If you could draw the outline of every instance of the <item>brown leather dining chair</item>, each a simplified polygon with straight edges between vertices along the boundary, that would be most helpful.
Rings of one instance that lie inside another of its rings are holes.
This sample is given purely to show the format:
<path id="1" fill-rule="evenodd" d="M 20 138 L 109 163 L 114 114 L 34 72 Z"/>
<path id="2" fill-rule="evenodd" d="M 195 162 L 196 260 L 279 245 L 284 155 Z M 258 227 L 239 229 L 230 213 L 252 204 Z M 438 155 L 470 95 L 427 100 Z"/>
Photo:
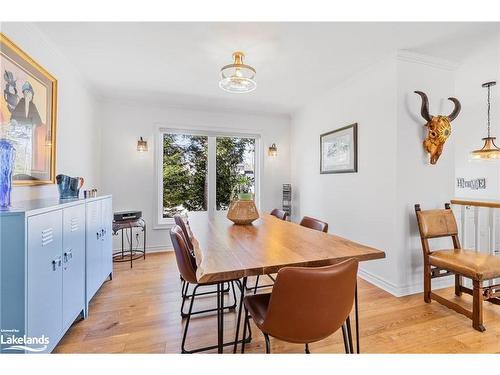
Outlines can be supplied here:
<path id="1" fill-rule="evenodd" d="M 191 350 L 186 350 L 185 345 L 191 316 L 210 312 L 219 311 L 218 308 L 206 309 L 205 310 L 193 311 L 193 307 L 196 296 L 197 297 L 208 294 L 213 294 L 213 291 L 202 293 L 197 293 L 199 287 L 209 286 L 213 287 L 214 283 L 198 283 L 196 275 L 197 267 L 195 258 L 193 257 L 186 238 L 181 227 L 176 225 L 170 229 L 170 236 L 174 250 L 177 264 L 180 274 L 185 282 L 194 285 L 193 291 L 189 297 L 190 299 L 190 303 L 188 313 L 182 315 L 187 318 L 185 324 L 181 348 L 182 353 L 194 353 L 214 349 L 219 346 L 215 345 Z M 236 307 L 236 295 L 234 287 L 234 281 L 229 281 L 233 291 L 233 298 L 234 302 L 232 305 L 224 307 L 224 310 L 234 310 Z M 182 312 L 185 299 L 183 299 L 181 310 Z"/>
<path id="2" fill-rule="evenodd" d="M 325 339 L 342 327 L 344 343 L 346 353 L 352 353 L 353 349 L 349 315 L 354 303 L 358 263 L 357 259 L 349 259 L 343 262 L 329 266 L 313 268 L 309 267 L 285 267 L 279 271 L 276 280 L 272 293 L 260 294 L 246 296 L 244 300 L 245 311 L 244 338 L 246 334 L 247 323 L 251 317 L 256 325 L 264 335 L 266 343 L 266 353 L 270 353 L 270 336 L 291 343 L 305 344 L 305 352 L 310 353 L 308 344 Z M 244 353 L 245 345 L 243 341 L 241 352 Z"/>
<path id="3" fill-rule="evenodd" d="M 194 260 L 194 249 L 190 234 L 188 230 L 185 222 L 181 215 L 177 214 L 173 216 L 175 224 L 179 226 L 181 228 L 186 240 L 188 247 L 193 258 Z M 182 298 L 188 298 L 188 293 L 189 283 L 186 282 L 181 275 L 180 278 L 182 282 L 181 294 Z M 181 314 L 183 314 L 182 309 L 181 310 Z"/>
<path id="4" fill-rule="evenodd" d="M 192 234 L 181 215 L 175 214 L 173 218 L 176 225 L 177 225 L 181 228 L 191 255 L 191 259 L 194 263 L 196 265 L 194 250 L 194 247 L 192 241 Z M 180 278 L 182 283 L 181 286 L 181 297 L 183 298 L 183 302 L 181 306 L 181 317 L 187 317 L 187 315 L 184 311 L 184 301 L 190 298 L 189 287 L 189 282 L 186 282 L 181 275 Z M 216 294 L 216 290 L 212 291 L 209 291 L 197 294 L 197 296 L 212 294 Z M 228 282 L 228 286 L 224 288 L 224 293 L 228 293 L 231 286 Z"/>
<path id="5" fill-rule="evenodd" d="M 273 216 L 277 217 L 279 219 L 287 221 L 289 215 L 286 211 L 275 208 L 269 213 Z"/>
<path id="6" fill-rule="evenodd" d="M 445 209 L 421 210 L 420 205 L 416 203 L 415 208 L 422 246 L 424 262 L 424 300 L 427 304 L 434 300 L 472 319 L 472 327 L 480 332 L 485 331 L 483 324 L 482 304 L 484 299 L 495 304 L 500 304 L 500 284 L 495 285 L 483 286 L 484 281 L 500 277 L 500 258 L 493 255 L 482 253 L 476 250 L 468 250 L 462 249 L 458 236 L 458 231 L 456 222 L 453 212 L 447 202 Z M 455 274 L 455 295 L 459 297 L 462 293 L 471 294 L 473 298 L 472 307 L 472 312 L 459 305 L 432 292 L 431 285 L 431 279 Z M 449 249 L 431 250 L 429 244 L 429 238 L 451 237 L 453 248 Z M 471 279 L 473 288 L 471 289 L 462 285 L 462 276 Z"/>
<path id="7" fill-rule="evenodd" d="M 325 222 L 317 219 L 306 216 L 304 216 L 300 223 L 300 225 L 308 228 L 320 231 L 327 233 L 328 231 L 328 223 Z"/>

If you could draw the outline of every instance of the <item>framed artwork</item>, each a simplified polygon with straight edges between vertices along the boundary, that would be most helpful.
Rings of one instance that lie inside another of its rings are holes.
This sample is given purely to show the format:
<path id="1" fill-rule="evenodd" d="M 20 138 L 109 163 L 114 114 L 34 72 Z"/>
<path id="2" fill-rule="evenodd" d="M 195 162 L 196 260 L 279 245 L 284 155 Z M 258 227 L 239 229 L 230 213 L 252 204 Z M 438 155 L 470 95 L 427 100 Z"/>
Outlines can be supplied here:
<path id="1" fill-rule="evenodd" d="M 337 173 L 357 173 L 357 123 L 354 124 L 337 129 L 327 133 L 321 134 L 320 139 L 320 174 Z"/>
<path id="2" fill-rule="evenodd" d="M 8 138 L 16 149 L 13 173 L 13 185 L 35 185 L 55 183 L 56 120 L 57 100 L 57 80 L 41 66 L 4 35 L 0 32 L 0 138 Z"/>

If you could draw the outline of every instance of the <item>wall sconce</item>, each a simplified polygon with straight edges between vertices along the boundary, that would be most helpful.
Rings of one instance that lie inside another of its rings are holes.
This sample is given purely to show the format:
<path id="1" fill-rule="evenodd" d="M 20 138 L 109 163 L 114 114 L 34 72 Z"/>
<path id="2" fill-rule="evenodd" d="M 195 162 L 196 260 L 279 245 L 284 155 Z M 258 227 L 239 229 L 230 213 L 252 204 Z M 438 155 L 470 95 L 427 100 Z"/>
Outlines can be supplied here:
<path id="1" fill-rule="evenodd" d="M 137 142 L 137 151 L 140 152 L 144 152 L 148 151 L 148 148 L 147 141 L 143 140 L 143 139 L 142 135 L 139 140 Z"/>
<path id="2" fill-rule="evenodd" d="M 274 143 L 269 147 L 268 152 L 268 156 L 275 157 L 277 156 L 277 147 L 275 143 Z"/>

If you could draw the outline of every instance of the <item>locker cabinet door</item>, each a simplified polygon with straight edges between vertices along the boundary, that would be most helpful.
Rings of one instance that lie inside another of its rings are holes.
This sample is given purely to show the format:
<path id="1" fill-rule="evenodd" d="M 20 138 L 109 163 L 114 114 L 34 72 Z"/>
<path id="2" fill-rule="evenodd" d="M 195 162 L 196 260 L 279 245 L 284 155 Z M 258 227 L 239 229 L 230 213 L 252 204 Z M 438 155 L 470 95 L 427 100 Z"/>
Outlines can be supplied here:
<path id="1" fill-rule="evenodd" d="M 86 234 L 86 286 L 87 302 L 89 302 L 99 288 L 102 282 L 103 267 L 102 266 L 102 245 L 101 206 L 101 201 L 95 201 L 86 203 L 86 225 L 87 229 Z"/>
<path id="2" fill-rule="evenodd" d="M 53 211 L 28 218 L 27 240 L 28 244 L 27 303 L 27 328 L 28 336 L 37 337 L 44 335 L 49 338 L 49 344 L 47 351 L 51 350 L 62 334 L 62 211 Z"/>
<path id="3" fill-rule="evenodd" d="M 85 206 L 83 204 L 63 209 L 63 327 L 66 328 L 72 324 L 76 316 L 81 312 L 84 307 L 85 301 Z"/>
<path id="4" fill-rule="evenodd" d="M 103 263 L 103 272 L 102 279 L 103 281 L 111 275 L 112 271 L 112 222 L 113 218 L 112 205 L 112 198 L 102 199 L 102 222 L 103 234 L 102 241 Z"/>

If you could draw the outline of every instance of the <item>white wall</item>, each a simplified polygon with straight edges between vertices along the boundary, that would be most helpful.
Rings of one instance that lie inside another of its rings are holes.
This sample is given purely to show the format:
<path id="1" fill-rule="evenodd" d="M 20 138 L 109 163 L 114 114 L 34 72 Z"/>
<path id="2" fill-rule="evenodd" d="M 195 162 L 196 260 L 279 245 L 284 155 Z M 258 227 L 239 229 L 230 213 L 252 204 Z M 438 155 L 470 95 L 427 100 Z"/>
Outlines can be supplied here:
<path id="1" fill-rule="evenodd" d="M 100 178 L 100 124 L 96 117 L 96 111 L 97 103 L 90 88 L 86 84 L 81 76 L 51 42 L 47 40 L 37 27 L 30 23 L 1 23 L 0 30 L 22 49 L 58 79 L 58 105 L 56 139 L 57 143 L 56 156 L 56 174 L 65 174 L 73 176 L 80 176 L 85 178 L 85 187 L 93 186 L 99 188 Z M 51 184 L 33 187 L 14 187 L 12 196 L 13 202 L 30 199 L 34 199 L 51 196 L 58 196 L 57 185 Z"/>
<path id="2" fill-rule="evenodd" d="M 483 147 L 482 137 L 486 137 L 487 129 L 486 125 L 487 121 L 487 89 L 480 87 L 484 83 L 490 81 L 499 81 L 500 77 L 500 39 L 498 33 L 492 35 L 476 47 L 461 64 L 456 73 L 456 96 L 461 99 L 462 107 L 458 125 L 453 128 L 456 141 L 456 148 L 455 155 L 456 161 L 455 171 L 456 177 L 462 177 L 468 179 L 487 177 L 487 188 L 483 190 L 455 189 L 456 197 L 463 197 L 483 199 L 500 199 L 500 164 L 481 161 L 470 161 L 469 152 Z M 500 137 L 500 82 L 496 86 L 492 87 L 491 92 L 492 97 L 491 118 L 491 132 L 492 136 Z"/>
<path id="3" fill-rule="evenodd" d="M 402 295 L 420 292 L 423 288 L 423 259 L 420 238 L 415 216 L 414 204 L 419 203 L 423 209 L 444 208 L 444 204 L 454 197 L 454 163 L 456 134 L 452 134 L 445 144 L 443 152 L 435 165 L 429 164 L 429 156 L 422 147 L 422 142 L 427 133 L 426 122 L 420 115 L 421 99 L 414 91 L 419 89 L 428 95 L 431 115 L 449 115 L 455 106 L 447 98 L 454 95 L 454 73 L 455 65 L 420 55 L 400 54 L 398 58 L 397 80 L 398 84 L 397 127 L 397 153 L 393 156 L 397 161 L 397 177 L 396 181 L 397 199 L 395 210 L 396 224 L 394 236 L 396 241 L 394 250 L 399 254 L 399 262 L 397 268 L 400 278 L 391 291 L 395 294 Z M 434 240 L 433 246 L 451 248 L 451 240 L 447 239 L 443 241 Z M 463 120 L 460 116 L 451 124 L 458 127 L 462 126 Z M 434 287 L 445 284 L 447 280 L 433 280 Z"/>
<path id="4" fill-rule="evenodd" d="M 256 134 L 260 134 L 263 157 L 263 169 L 261 173 L 261 210 L 266 211 L 281 206 L 282 184 L 290 182 L 290 154 L 289 149 L 290 121 L 288 116 L 261 115 L 230 112 L 204 111 L 169 107 L 146 103 L 112 100 L 103 100 L 100 117 L 102 129 L 102 184 L 104 192 L 113 194 L 113 207 L 114 211 L 127 210 L 141 210 L 148 225 L 147 238 L 147 245 L 150 250 L 165 250 L 171 247 L 168 231 L 164 229 L 153 229 L 156 214 L 155 199 L 156 190 L 154 156 L 154 139 L 158 126 L 177 128 L 206 129 L 216 128 Z M 148 141 L 149 151 L 145 153 L 136 152 L 137 140 L 141 135 Z M 272 143 L 276 143 L 279 155 L 275 158 L 267 157 L 267 149 Z M 121 245 L 115 238 L 115 249 Z"/>
<path id="5" fill-rule="evenodd" d="M 454 141 L 450 138 L 437 165 L 429 165 L 428 156 L 421 146 L 425 136 L 424 121 L 420 116 L 420 97 L 412 92 L 419 89 L 428 93 L 432 113 L 439 114 L 451 112 L 453 106 L 447 103 L 446 98 L 454 94 L 453 68 L 440 61 L 435 62 L 422 55 L 402 53 L 375 64 L 371 69 L 361 72 L 296 113 L 292 118 L 292 182 L 294 189 L 294 219 L 298 220 L 302 215 L 310 215 L 327 221 L 330 225 L 330 232 L 386 251 L 386 259 L 361 264 L 361 276 L 396 295 L 413 293 L 422 290 L 421 273 L 422 256 L 413 207 L 415 203 L 421 203 L 424 209 L 440 207 L 453 197 L 454 157 Z M 358 173 L 320 175 L 319 170 L 319 137 L 321 133 L 353 123 L 358 122 L 359 166 Z"/>
<path id="6" fill-rule="evenodd" d="M 394 210 L 396 195 L 396 131 L 396 61 L 391 58 L 363 71 L 330 92 L 324 94 L 292 116 L 292 143 L 291 148 L 292 162 L 293 217 L 297 222 L 302 216 L 307 215 L 327 221 L 330 226 L 330 232 L 386 251 L 387 259 L 378 261 L 367 262 L 361 265 L 362 269 L 376 275 L 384 276 L 389 283 L 397 283 L 396 274 L 391 272 L 397 267 L 397 254 L 394 248 Z M 354 123 L 358 122 L 358 173 L 340 174 L 319 174 L 319 154 L 320 134 Z"/>

